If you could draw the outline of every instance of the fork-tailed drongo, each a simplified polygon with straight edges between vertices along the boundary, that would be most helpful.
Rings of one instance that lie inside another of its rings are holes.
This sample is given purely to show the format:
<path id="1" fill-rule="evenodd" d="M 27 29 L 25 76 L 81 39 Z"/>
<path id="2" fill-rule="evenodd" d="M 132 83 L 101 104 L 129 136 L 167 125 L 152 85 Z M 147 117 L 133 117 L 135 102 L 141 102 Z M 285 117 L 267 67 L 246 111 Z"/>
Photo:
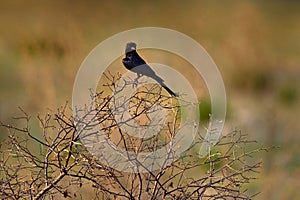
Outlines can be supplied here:
<path id="1" fill-rule="evenodd" d="M 138 54 L 136 50 L 136 44 L 132 42 L 128 43 L 127 43 L 126 47 L 125 52 L 126 57 L 122 59 L 122 62 L 125 67 L 129 70 L 133 71 L 133 72 L 137 73 L 138 77 L 138 78 L 142 75 L 148 76 L 158 82 L 161 86 L 167 90 L 170 95 L 177 97 L 179 95 L 177 94 L 176 94 L 169 88 L 164 84 L 164 80 L 157 75 L 156 74 L 150 67 Z"/>

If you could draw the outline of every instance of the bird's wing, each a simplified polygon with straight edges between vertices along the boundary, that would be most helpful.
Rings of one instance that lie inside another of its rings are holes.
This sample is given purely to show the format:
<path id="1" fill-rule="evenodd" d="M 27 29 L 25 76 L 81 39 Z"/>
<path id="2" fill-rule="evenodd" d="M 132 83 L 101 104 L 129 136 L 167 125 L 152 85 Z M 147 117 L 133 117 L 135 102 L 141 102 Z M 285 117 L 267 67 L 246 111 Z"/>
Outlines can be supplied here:
<path id="1" fill-rule="evenodd" d="M 141 74 L 149 77 L 154 79 L 155 80 L 159 83 L 163 83 L 164 81 L 163 79 L 156 75 L 156 74 L 151 68 L 148 64 L 142 64 L 144 65 L 140 65 L 132 69 L 132 71 L 138 74 Z"/>

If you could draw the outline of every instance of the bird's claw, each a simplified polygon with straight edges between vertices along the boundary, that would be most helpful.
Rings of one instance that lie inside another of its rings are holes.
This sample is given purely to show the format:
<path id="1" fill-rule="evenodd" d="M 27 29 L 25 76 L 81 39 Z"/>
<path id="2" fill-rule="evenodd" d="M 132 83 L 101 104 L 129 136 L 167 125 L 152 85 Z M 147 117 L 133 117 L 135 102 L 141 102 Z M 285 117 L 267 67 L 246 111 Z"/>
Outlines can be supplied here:
<path id="1" fill-rule="evenodd" d="M 133 80 L 133 88 L 136 88 L 138 85 L 138 79 L 139 77 Z"/>

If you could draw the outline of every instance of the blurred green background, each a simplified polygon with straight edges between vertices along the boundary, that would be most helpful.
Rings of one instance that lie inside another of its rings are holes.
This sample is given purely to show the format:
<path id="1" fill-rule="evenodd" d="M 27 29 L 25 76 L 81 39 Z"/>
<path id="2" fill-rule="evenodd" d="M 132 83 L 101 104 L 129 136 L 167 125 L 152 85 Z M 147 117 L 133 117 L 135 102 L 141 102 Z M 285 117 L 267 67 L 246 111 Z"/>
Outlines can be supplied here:
<path id="1" fill-rule="evenodd" d="M 300 2 L 291 0 L 283 1 L 214 1 L 85 1 L 7 1 L 0 1 L 0 121 L 11 122 L 13 117 L 18 113 L 18 105 L 34 116 L 38 113 L 44 113 L 49 109 L 53 110 L 64 104 L 66 100 L 71 101 L 73 82 L 77 71 L 81 63 L 90 51 L 103 40 L 119 32 L 138 27 L 155 26 L 173 29 L 188 35 L 200 43 L 208 52 L 217 64 L 224 79 L 228 98 L 229 116 L 226 122 L 225 133 L 237 128 L 249 134 L 251 138 L 258 140 L 262 145 L 279 147 L 257 158 L 263 160 L 263 168 L 258 180 L 252 186 L 262 193 L 256 199 L 300 199 L 300 193 L 300 131 L 300 125 L 299 121 L 300 109 L 299 97 L 300 93 Z M 1 128 L 1 140 L 6 136 Z"/>

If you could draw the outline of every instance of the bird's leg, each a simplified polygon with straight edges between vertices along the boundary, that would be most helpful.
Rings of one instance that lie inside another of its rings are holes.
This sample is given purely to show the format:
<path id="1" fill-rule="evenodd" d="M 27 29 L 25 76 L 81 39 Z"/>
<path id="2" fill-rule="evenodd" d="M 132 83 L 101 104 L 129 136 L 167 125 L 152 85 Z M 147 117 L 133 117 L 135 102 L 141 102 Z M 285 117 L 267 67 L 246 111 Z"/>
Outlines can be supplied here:
<path id="1" fill-rule="evenodd" d="M 134 87 L 137 87 L 138 83 L 138 79 L 142 76 L 141 74 L 137 74 L 137 78 L 135 78 L 133 83 Z"/>

